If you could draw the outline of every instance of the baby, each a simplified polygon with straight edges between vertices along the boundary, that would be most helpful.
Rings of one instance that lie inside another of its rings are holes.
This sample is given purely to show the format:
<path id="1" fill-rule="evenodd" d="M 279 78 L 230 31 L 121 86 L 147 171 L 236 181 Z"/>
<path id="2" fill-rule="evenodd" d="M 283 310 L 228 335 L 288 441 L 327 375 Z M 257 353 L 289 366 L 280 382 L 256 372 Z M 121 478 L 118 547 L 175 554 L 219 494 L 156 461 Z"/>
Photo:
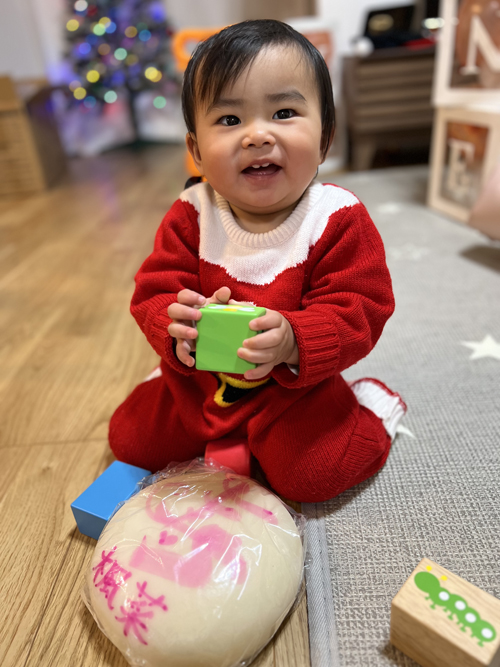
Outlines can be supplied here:
<path id="1" fill-rule="evenodd" d="M 260 20 L 232 25 L 198 45 L 186 70 L 182 98 L 187 129 L 186 145 L 205 181 L 186 189 L 162 220 L 152 253 L 138 271 L 131 311 L 162 363 L 151 379 L 139 385 L 113 415 L 110 425 L 110 446 L 118 459 L 156 472 L 171 462 L 202 457 L 207 442 L 227 437 L 244 437 L 274 490 L 288 498 L 303 502 L 325 501 L 374 474 L 385 463 L 398 421 L 406 409 L 401 398 L 378 381 L 365 379 L 349 385 L 340 373 L 367 355 L 376 343 L 395 306 L 382 241 L 364 206 L 353 194 L 335 185 L 313 183 L 319 166 L 324 160 L 334 135 L 334 107 L 330 75 L 321 54 L 304 37 L 283 22 Z M 210 303 L 250 302 L 266 308 L 266 314 L 250 322 L 250 329 L 263 332 L 244 341 L 237 355 L 258 366 L 241 376 L 195 370 L 194 357 L 200 306 Z"/>

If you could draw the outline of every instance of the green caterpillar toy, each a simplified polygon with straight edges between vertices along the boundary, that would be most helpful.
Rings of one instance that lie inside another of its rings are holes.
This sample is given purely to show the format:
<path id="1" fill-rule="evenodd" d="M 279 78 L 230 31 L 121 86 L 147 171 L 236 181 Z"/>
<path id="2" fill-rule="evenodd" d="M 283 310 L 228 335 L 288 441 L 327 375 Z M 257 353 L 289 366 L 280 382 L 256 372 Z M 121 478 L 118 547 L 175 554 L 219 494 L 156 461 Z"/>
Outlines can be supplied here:
<path id="1" fill-rule="evenodd" d="M 471 630 L 472 636 L 478 640 L 479 646 L 483 646 L 485 642 L 490 642 L 494 640 L 497 635 L 496 631 L 492 624 L 482 619 L 477 611 L 469 606 L 464 598 L 458 595 L 451 593 L 446 589 L 442 587 L 437 577 L 429 572 L 420 572 L 415 575 L 414 580 L 417 587 L 427 594 L 426 600 L 431 600 L 431 608 L 434 609 L 438 606 L 442 608 L 447 613 L 450 620 L 456 618 L 456 622 L 464 633 L 467 627 Z"/>

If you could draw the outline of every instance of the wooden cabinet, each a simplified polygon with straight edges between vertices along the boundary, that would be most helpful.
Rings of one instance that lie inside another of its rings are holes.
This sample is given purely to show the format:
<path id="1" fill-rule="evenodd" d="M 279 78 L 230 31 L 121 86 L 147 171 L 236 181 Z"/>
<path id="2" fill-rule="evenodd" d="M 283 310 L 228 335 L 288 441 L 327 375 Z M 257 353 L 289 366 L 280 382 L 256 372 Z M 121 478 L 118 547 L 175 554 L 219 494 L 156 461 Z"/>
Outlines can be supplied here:
<path id="1" fill-rule="evenodd" d="M 344 59 L 343 83 L 350 164 L 353 170 L 370 169 L 377 148 L 418 148 L 430 146 L 433 112 L 431 101 L 435 51 L 431 48 L 413 51 L 405 48 L 376 50 L 368 57 L 349 57 Z"/>

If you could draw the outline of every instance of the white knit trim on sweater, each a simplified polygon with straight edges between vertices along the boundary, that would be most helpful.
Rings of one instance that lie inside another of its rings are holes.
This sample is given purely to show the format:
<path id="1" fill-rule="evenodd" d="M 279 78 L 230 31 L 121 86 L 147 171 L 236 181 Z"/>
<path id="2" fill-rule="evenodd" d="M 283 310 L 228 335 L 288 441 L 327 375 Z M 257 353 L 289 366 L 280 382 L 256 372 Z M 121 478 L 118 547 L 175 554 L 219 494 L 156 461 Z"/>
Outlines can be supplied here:
<path id="1" fill-rule="evenodd" d="M 360 201 L 351 193 L 337 186 L 332 185 L 314 184 L 309 187 L 290 216 L 276 228 L 266 233 L 254 233 L 243 230 L 235 220 L 229 205 L 208 183 L 200 183 L 185 190 L 181 195 L 181 200 L 190 203 L 199 214 L 200 230 L 199 257 L 205 261 L 224 268 L 230 276 L 239 281 L 257 285 L 267 285 L 285 270 L 299 265 L 307 259 L 311 247 L 315 245 L 325 230 L 330 216 L 343 208 L 353 206 Z"/>

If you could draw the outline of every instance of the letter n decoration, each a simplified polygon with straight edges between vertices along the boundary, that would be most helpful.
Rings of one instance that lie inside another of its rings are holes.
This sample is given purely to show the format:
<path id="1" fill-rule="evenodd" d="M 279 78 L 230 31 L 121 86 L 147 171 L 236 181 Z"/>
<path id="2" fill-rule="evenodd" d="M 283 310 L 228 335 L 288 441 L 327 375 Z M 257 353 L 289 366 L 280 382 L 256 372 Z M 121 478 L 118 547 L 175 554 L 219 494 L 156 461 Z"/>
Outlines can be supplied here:
<path id="1" fill-rule="evenodd" d="M 485 104 L 498 104 L 500 100 L 500 18 L 499 7 L 496 0 L 441 0 L 440 6 L 441 16 L 444 22 L 438 45 L 434 83 L 433 101 L 435 106 L 455 106 Z"/>

